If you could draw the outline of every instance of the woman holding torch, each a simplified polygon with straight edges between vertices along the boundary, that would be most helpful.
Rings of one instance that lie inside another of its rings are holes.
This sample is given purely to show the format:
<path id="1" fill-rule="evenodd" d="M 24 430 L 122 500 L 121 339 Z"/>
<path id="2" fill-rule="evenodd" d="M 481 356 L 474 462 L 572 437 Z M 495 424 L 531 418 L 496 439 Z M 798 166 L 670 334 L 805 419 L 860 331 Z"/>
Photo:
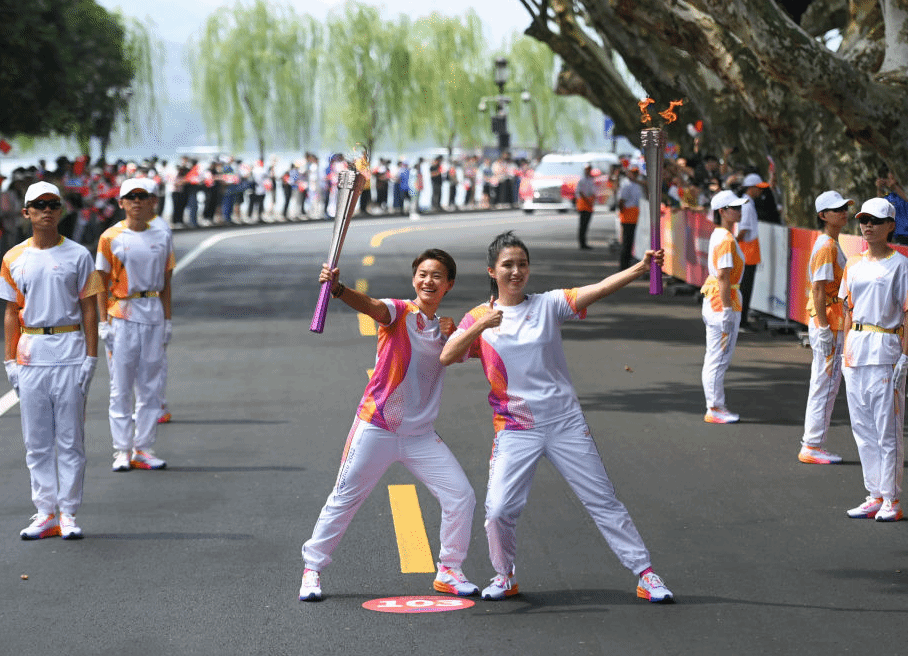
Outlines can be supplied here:
<path id="1" fill-rule="evenodd" d="M 587 306 L 615 292 L 649 271 L 651 259 L 662 265 L 663 251 L 647 251 L 641 263 L 588 286 L 527 295 L 525 291 L 530 271 L 528 249 L 511 231 L 498 235 L 488 248 L 488 273 L 500 295 L 468 312 L 441 352 L 441 362 L 446 365 L 473 357 L 480 358 L 491 387 L 489 400 L 494 412 L 495 437 L 489 472 L 485 522 L 492 565 L 497 573 L 482 593 L 484 599 L 501 599 L 519 593 L 515 572 L 517 520 L 527 502 L 532 480 L 539 458 L 546 456 L 572 487 L 622 564 L 639 577 L 637 596 L 653 602 L 671 602 L 672 594 L 652 570 L 648 551 L 624 505 L 617 498 L 585 419 L 570 378 L 562 345 L 560 325 L 568 320 L 585 318 Z"/>
<path id="2" fill-rule="evenodd" d="M 734 351 L 741 318 L 741 298 L 739 287 L 744 268 L 744 256 L 733 234 L 734 224 L 741 220 L 741 206 L 748 202 L 747 198 L 740 198 L 730 191 L 724 190 L 715 195 L 711 201 L 716 226 L 710 238 L 708 256 L 708 277 L 700 291 L 704 294 L 702 314 L 706 329 L 706 349 L 702 373 L 702 380 L 707 410 L 703 420 L 709 423 L 725 424 L 739 422 L 739 415 L 730 412 L 725 405 L 724 379 Z"/>
<path id="3" fill-rule="evenodd" d="M 375 299 L 340 283 L 338 268 L 323 267 L 319 279 L 321 283 L 330 283 L 331 294 L 357 311 L 373 318 L 380 325 L 375 369 L 362 398 L 345 447 L 337 481 L 317 521 L 311 538 L 303 545 L 302 554 L 305 565 L 299 596 L 300 601 L 316 601 L 322 598 L 320 571 L 331 562 L 331 557 L 353 517 L 387 469 L 395 462 L 402 462 L 442 504 L 441 547 L 434 590 L 465 596 L 478 593 L 478 587 L 468 581 L 461 569 L 469 544 L 476 495 L 456 458 L 434 430 L 434 422 L 439 412 L 444 369 L 438 358 L 455 325 L 450 317 L 439 317 L 437 312 L 444 295 L 455 285 L 456 265 L 449 253 L 433 248 L 417 256 L 412 265 L 415 300 Z"/>

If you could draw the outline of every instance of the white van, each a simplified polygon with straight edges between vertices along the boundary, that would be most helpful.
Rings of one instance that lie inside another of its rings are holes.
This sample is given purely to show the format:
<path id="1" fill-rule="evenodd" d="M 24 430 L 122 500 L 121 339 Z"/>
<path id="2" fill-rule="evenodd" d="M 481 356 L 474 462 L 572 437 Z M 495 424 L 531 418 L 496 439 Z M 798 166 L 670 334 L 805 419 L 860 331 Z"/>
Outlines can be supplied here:
<path id="1" fill-rule="evenodd" d="M 612 153 L 584 153 L 580 154 L 552 154 L 544 156 L 531 175 L 522 179 L 520 189 L 521 206 L 525 213 L 531 213 L 536 210 L 556 210 L 563 213 L 573 209 L 575 205 L 575 187 L 588 163 L 593 164 L 597 190 L 597 203 L 604 203 L 610 194 L 607 183 L 611 167 L 620 163 L 618 156 Z"/>

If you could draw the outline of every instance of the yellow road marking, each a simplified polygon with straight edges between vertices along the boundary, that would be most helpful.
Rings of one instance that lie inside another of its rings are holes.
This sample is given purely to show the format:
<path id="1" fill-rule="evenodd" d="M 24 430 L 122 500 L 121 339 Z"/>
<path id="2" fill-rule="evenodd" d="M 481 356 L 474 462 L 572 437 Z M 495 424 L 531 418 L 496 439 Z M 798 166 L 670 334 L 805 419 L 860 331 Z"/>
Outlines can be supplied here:
<path id="1" fill-rule="evenodd" d="M 367 256 L 363 257 L 362 262 L 363 266 L 372 266 L 375 262 L 375 258 L 372 254 Z"/>
<path id="2" fill-rule="evenodd" d="M 387 237 L 399 234 L 403 234 L 417 229 L 416 225 L 392 230 L 384 231 L 374 235 L 370 241 L 370 245 L 372 248 L 376 248 L 380 247 L 383 240 Z"/>
<path id="3" fill-rule="evenodd" d="M 364 314 L 360 313 L 358 315 L 359 327 L 361 335 L 366 336 L 373 336 L 377 334 L 377 331 L 375 321 L 370 317 Z M 368 294 L 368 281 L 365 279 L 357 279 L 355 286 L 356 290 L 364 294 Z"/>
<path id="4" fill-rule="evenodd" d="M 402 573 L 435 573 L 435 568 L 414 484 L 406 485 L 388 485 L 388 491 L 400 558 Z"/>

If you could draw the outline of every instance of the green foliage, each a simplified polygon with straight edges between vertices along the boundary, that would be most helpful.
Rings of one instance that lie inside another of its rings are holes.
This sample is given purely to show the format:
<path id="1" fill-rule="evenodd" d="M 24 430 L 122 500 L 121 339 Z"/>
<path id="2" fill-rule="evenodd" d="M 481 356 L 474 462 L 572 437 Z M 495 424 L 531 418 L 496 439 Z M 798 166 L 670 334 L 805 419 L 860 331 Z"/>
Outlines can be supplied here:
<path id="1" fill-rule="evenodd" d="M 313 120 L 316 92 L 314 76 L 318 66 L 322 35 L 320 26 L 307 16 L 300 17 L 290 8 L 257 0 L 248 7 L 239 2 L 231 9 L 223 9 L 210 16 L 199 39 L 190 45 L 190 59 L 196 80 L 196 97 L 207 126 L 215 132 L 220 140 L 226 136 L 234 146 L 242 147 L 249 132 L 255 137 L 262 159 L 269 136 L 299 146 L 309 134 Z"/>
<path id="2" fill-rule="evenodd" d="M 161 118 L 159 106 L 164 89 L 163 76 L 165 57 L 163 46 L 153 35 L 157 27 L 153 20 L 147 17 L 143 22 L 130 17 L 119 16 L 125 28 L 125 50 L 126 58 L 134 72 L 128 106 L 125 111 L 125 124 L 120 125 L 121 136 L 127 139 L 138 135 L 140 125 L 151 131 L 156 131 L 160 128 Z"/>
<path id="3" fill-rule="evenodd" d="M 414 125 L 409 116 L 416 93 L 411 70 L 412 59 L 408 41 L 410 26 L 407 16 L 401 16 L 395 21 L 383 20 L 378 8 L 348 1 L 343 7 L 330 13 L 327 21 L 331 55 L 326 63 L 331 79 L 326 105 L 327 115 L 339 117 L 336 123 L 329 124 L 325 127 L 338 138 L 347 140 L 348 150 L 359 144 L 371 153 L 376 143 L 386 136 L 395 137 L 399 140 L 406 135 L 415 136 Z"/>

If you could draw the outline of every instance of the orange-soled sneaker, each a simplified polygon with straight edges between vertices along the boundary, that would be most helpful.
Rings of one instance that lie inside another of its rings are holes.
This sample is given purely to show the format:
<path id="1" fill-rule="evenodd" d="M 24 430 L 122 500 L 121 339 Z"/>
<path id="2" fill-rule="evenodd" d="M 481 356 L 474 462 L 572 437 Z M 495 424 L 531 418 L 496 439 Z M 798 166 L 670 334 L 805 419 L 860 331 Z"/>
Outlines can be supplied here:
<path id="1" fill-rule="evenodd" d="M 649 601 L 653 603 L 673 603 L 673 595 L 670 590 L 666 587 L 660 577 L 652 572 L 650 572 L 640 577 L 636 592 L 638 597 Z"/>
<path id="2" fill-rule="evenodd" d="M 320 601 L 322 598 L 322 591 L 320 581 L 320 572 L 306 568 L 302 578 L 299 596 L 299 601 Z"/>
<path id="3" fill-rule="evenodd" d="M 170 423 L 172 419 L 172 415 L 170 412 L 166 412 L 160 416 L 157 421 L 158 424 Z"/>
<path id="4" fill-rule="evenodd" d="M 139 469 L 152 470 L 165 469 L 167 465 L 165 461 L 155 456 L 154 452 L 149 449 L 135 449 L 132 454 L 130 465 L 134 468 Z"/>
<path id="5" fill-rule="evenodd" d="M 468 596 L 480 593 L 477 585 L 470 582 L 460 568 L 444 566 L 439 563 L 437 575 L 433 583 L 434 590 L 441 592 L 463 596 Z"/>
<path id="6" fill-rule="evenodd" d="M 899 521 L 904 517 L 900 506 L 899 499 L 893 500 L 884 500 L 881 507 L 876 513 L 875 520 L 879 522 L 886 522 Z"/>
<path id="7" fill-rule="evenodd" d="M 513 570 L 510 575 L 498 574 L 492 579 L 490 585 L 482 590 L 482 598 L 488 600 L 500 600 L 518 594 L 519 590 Z"/>
<path id="8" fill-rule="evenodd" d="M 53 513 L 49 514 L 39 512 L 31 517 L 31 524 L 20 532 L 21 539 L 26 540 L 33 540 L 46 538 L 61 535 L 60 527 L 58 518 Z"/>
<path id="9" fill-rule="evenodd" d="M 841 456 L 832 453 L 822 448 L 809 446 L 804 445 L 801 449 L 798 455 L 798 460 L 803 463 L 810 464 L 834 464 L 841 463 L 842 460 Z"/>
<path id="10" fill-rule="evenodd" d="M 852 518 L 866 518 L 870 519 L 874 518 L 883 505 L 883 499 L 870 496 L 868 496 L 863 503 L 859 506 L 846 511 L 847 515 Z"/>
<path id="11" fill-rule="evenodd" d="M 740 415 L 729 412 L 727 408 L 721 407 L 723 408 L 710 408 L 706 413 L 703 420 L 708 423 L 723 424 L 737 423 L 740 419 Z"/>

